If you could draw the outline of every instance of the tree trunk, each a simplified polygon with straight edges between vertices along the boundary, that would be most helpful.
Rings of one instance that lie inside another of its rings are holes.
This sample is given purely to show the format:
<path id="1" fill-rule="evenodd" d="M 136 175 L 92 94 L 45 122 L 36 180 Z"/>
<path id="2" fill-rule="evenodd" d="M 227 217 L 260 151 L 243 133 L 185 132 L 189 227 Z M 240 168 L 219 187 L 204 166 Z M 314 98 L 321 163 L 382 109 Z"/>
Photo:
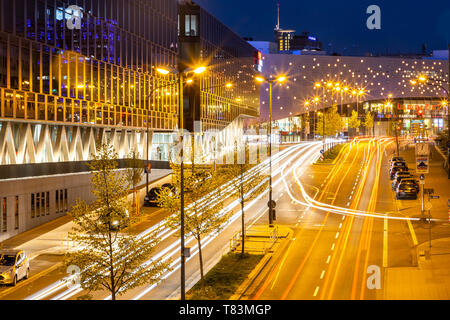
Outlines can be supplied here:
<path id="1" fill-rule="evenodd" d="M 198 237 L 197 242 L 198 242 L 199 254 L 199 261 L 201 277 L 201 286 L 203 290 L 205 286 L 204 278 L 203 261 L 201 245 L 201 239 L 202 238 Z"/>
<path id="2" fill-rule="evenodd" d="M 116 291 L 114 277 L 114 272 L 113 257 L 112 259 L 113 252 L 111 235 L 111 231 L 110 230 L 108 235 L 109 241 L 109 245 L 110 263 L 110 272 L 111 290 L 111 300 L 116 300 L 116 296 L 115 295 Z"/>
<path id="3" fill-rule="evenodd" d="M 245 253 L 245 224 L 244 207 L 244 198 L 242 193 L 241 202 L 241 217 L 242 229 L 241 233 L 242 237 L 242 249 L 241 256 L 243 257 Z"/>

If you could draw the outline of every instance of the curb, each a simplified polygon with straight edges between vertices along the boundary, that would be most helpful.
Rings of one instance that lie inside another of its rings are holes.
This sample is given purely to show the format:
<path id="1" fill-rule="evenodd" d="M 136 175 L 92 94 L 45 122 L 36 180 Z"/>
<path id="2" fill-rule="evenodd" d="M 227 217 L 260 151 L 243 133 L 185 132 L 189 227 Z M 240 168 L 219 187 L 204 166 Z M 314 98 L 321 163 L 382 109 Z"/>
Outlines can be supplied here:
<path id="1" fill-rule="evenodd" d="M 340 157 L 344 149 L 346 149 L 348 143 L 345 143 L 344 147 L 342 147 L 335 159 L 330 163 L 313 163 L 313 165 L 335 165 L 335 164 Z"/>
<path id="2" fill-rule="evenodd" d="M 241 298 L 247 291 L 269 262 L 272 258 L 274 253 L 270 253 L 265 255 L 258 264 L 248 276 L 246 280 L 239 286 L 235 294 L 230 297 L 229 300 L 240 300 Z"/>
<path id="3" fill-rule="evenodd" d="M 240 300 L 247 292 L 254 283 L 259 276 L 272 259 L 282 245 L 286 243 L 291 239 L 293 233 L 293 229 L 288 228 L 288 234 L 283 238 L 279 238 L 283 240 L 274 251 L 266 254 L 254 269 L 248 276 L 246 280 L 239 286 L 234 295 L 233 294 L 228 300 Z"/>

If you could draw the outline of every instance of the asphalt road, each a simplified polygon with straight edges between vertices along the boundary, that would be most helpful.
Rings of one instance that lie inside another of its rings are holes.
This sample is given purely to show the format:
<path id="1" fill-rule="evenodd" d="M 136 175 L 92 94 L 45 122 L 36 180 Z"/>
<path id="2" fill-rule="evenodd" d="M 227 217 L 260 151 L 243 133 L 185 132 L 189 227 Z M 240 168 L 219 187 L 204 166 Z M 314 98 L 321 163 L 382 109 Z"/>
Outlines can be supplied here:
<path id="1" fill-rule="evenodd" d="M 367 267 L 375 263 L 381 267 L 384 243 L 379 234 L 383 235 L 384 219 L 347 214 L 342 215 L 321 210 L 297 208 L 300 215 L 294 225 L 291 216 L 281 218 L 279 223 L 286 223 L 295 230 L 294 236 L 284 255 L 273 265 L 271 271 L 257 288 L 253 288 L 254 295 L 249 298 L 256 299 L 294 300 L 301 299 L 373 299 L 372 292 L 368 295 L 365 284 Z M 362 140 L 351 147 L 333 167 L 327 170 L 321 166 L 314 168 L 311 173 L 320 177 L 310 184 L 322 182 L 317 198 L 319 201 L 340 207 L 375 212 L 378 187 L 373 185 L 377 180 L 377 173 L 380 169 L 382 154 L 377 152 L 375 140 Z M 282 198 L 284 206 L 294 209 L 290 197 Z M 389 142 L 376 140 L 381 151 Z"/>
<path id="2" fill-rule="evenodd" d="M 135 231 L 144 233 L 159 226 L 162 241 L 158 246 L 157 255 L 165 259 L 171 259 L 174 269 L 173 271 L 165 275 L 165 280 L 157 285 L 153 286 L 143 286 L 129 291 L 124 295 L 120 296 L 119 299 L 174 299 L 179 298 L 179 285 L 180 281 L 179 266 L 179 244 L 178 231 L 165 228 L 163 215 L 159 213 L 151 228 Z M 51 299 L 57 300 L 76 299 L 87 292 L 76 286 L 68 287 L 63 278 L 66 274 L 60 269 L 56 269 L 46 275 L 35 280 L 31 290 L 29 286 L 25 286 L 9 294 L 7 299 L 30 299 L 34 300 Z M 213 266 L 230 247 L 230 239 L 240 228 L 240 216 L 238 202 L 231 199 L 226 203 L 234 214 L 229 224 L 219 235 L 214 234 L 204 238 L 202 248 L 206 270 Z M 301 157 L 306 153 L 308 160 L 318 156 L 321 145 L 321 143 L 306 143 L 288 148 L 279 152 L 273 159 L 273 173 L 274 199 L 281 197 L 283 193 L 283 185 L 280 172 L 282 167 L 286 167 L 290 162 Z M 246 205 L 246 225 L 253 223 L 267 223 L 267 191 L 259 197 Z M 197 282 L 199 277 L 198 257 L 196 244 L 189 238 L 186 244 L 191 247 L 192 256 L 187 260 L 186 269 L 186 283 L 188 288 Z M 108 299 L 109 294 L 105 292 L 97 292 L 93 294 L 93 299 Z M 311 164 L 305 162 L 305 167 Z M 25 291 L 28 295 L 24 296 Z"/>

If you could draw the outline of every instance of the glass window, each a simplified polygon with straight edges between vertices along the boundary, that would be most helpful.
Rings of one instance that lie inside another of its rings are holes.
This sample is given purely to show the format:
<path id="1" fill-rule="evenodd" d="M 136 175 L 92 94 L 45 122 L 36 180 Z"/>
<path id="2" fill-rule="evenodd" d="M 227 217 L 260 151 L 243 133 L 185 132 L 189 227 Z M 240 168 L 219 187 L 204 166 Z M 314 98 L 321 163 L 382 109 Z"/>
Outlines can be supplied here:
<path id="1" fill-rule="evenodd" d="M 33 194 L 35 193 L 31 194 L 31 218 L 35 218 L 36 209 L 35 194 Z"/>
<path id="2" fill-rule="evenodd" d="M 19 229 L 19 196 L 15 196 L 15 207 L 14 211 L 15 223 L 15 228 L 16 230 Z"/>
<path id="3" fill-rule="evenodd" d="M 45 207 L 46 215 L 49 215 L 50 213 L 50 193 L 48 192 L 46 192 L 46 205 Z"/>
<path id="4" fill-rule="evenodd" d="M 41 205 L 40 210 L 42 211 L 40 211 L 42 216 L 46 215 L 45 214 L 45 193 L 43 192 L 41 192 Z"/>
<path id="5" fill-rule="evenodd" d="M 7 232 L 7 199 L 5 196 L 2 200 L 2 226 L 3 224 L 2 230 L 3 232 Z"/>

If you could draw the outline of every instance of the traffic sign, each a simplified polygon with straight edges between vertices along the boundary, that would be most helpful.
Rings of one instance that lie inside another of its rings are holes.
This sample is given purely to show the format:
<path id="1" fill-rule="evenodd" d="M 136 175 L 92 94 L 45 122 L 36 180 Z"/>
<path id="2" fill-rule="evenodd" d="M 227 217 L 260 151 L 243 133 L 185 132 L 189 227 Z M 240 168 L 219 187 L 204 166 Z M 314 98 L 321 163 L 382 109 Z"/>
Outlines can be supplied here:
<path id="1" fill-rule="evenodd" d="M 428 156 L 429 154 L 429 144 L 427 143 L 417 143 L 415 147 L 416 155 L 417 156 Z"/>
<path id="2" fill-rule="evenodd" d="M 416 172 L 419 173 L 429 173 L 429 157 L 427 156 L 416 156 Z"/>
<path id="3" fill-rule="evenodd" d="M 432 206 L 432 203 L 431 202 L 427 202 L 425 205 L 425 210 L 431 210 Z"/>
<path id="4" fill-rule="evenodd" d="M 324 150 L 322 148 L 320 151 L 321 154 L 324 154 Z"/>
<path id="5" fill-rule="evenodd" d="M 440 199 L 440 196 L 431 196 L 428 198 L 433 199 Z"/>

